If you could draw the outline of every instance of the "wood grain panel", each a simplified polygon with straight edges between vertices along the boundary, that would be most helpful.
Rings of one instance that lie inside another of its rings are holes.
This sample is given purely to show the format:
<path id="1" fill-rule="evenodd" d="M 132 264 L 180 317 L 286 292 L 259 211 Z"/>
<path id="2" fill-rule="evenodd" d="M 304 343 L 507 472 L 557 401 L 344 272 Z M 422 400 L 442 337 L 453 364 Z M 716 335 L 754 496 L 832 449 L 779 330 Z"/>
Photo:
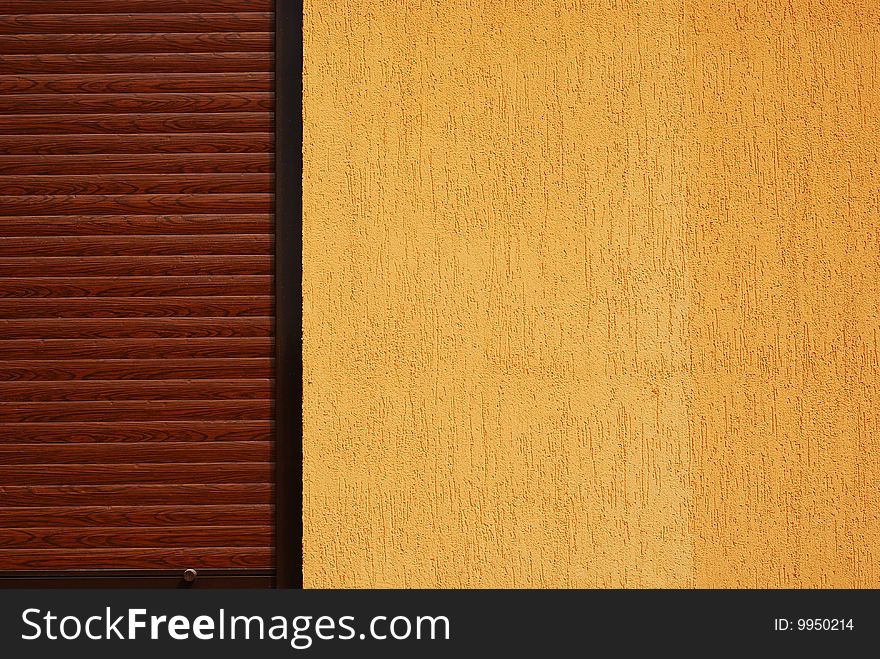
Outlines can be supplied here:
<path id="1" fill-rule="evenodd" d="M 266 483 L 272 480 L 272 463 L 223 463 L 143 464 L 57 464 L 0 466 L 0 482 L 10 486 L 21 485 L 89 485 L 159 483 L 178 484 L 184 482 L 189 484 L 212 483 Z"/>
<path id="2" fill-rule="evenodd" d="M 187 505 L 165 506 L 80 506 L 33 508 L 0 508 L 0 528 L 54 527 L 59 528 L 105 526 L 147 527 L 201 525 L 271 525 L 273 515 L 273 506 L 253 504 L 248 505 Z"/>
<path id="3" fill-rule="evenodd" d="M 4 8 L 4 15 L 0 16 L 0 34 L 112 34 L 161 32 L 166 33 L 178 32 L 189 33 L 202 31 L 209 32 L 252 32 L 271 31 L 274 24 L 273 13 L 256 11 L 221 13 L 166 13 L 144 14 L 130 13 L 108 14 L 71 13 L 47 14 L 9 14 L 10 9 Z M 55 9 L 71 10 L 66 5 L 56 6 Z M 179 3 L 177 9 L 183 8 Z M 125 10 L 130 11 L 127 4 Z"/>
<path id="4" fill-rule="evenodd" d="M 71 154 L 162 153 L 264 153 L 272 151 L 274 139 L 272 133 L 251 132 L 243 134 L 205 133 L 187 134 L 127 134 L 123 140 L 116 135 L 0 135 L 0 148 L 5 155 L 52 154 L 66 155 Z"/>
<path id="5" fill-rule="evenodd" d="M 15 256 L 24 258 L 39 257 L 116 255 L 120 256 L 183 255 L 217 255 L 221 254 L 244 255 L 270 254 L 273 243 L 272 237 L 262 234 L 238 234 L 233 236 L 223 235 L 191 236 L 185 241 L 175 236 L 80 236 L 0 237 L 0 257 Z"/>
<path id="6" fill-rule="evenodd" d="M 142 547 L 229 547 L 268 546 L 272 540 L 271 526 L 210 526 L 206 527 L 192 526 L 181 528 L 126 528 L 105 526 L 91 528 L 85 527 L 74 529 L 40 528 L 0 528 L 0 554 L 7 549 L 53 549 L 64 548 L 79 549 L 98 548 L 102 549 Z"/>
<path id="7" fill-rule="evenodd" d="M 274 157 L 274 25 L 271 2 L 264 0 L 132 0 L 122 8 L 93 0 L 26 0 L 0 8 L 0 520 L 0 570 L 178 569 L 192 567 L 273 569 L 274 386 Z"/>
<path id="8" fill-rule="evenodd" d="M 70 196 L 66 195 L 16 196 L 5 196 L 0 205 L 0 216 L 93 214 L 98 215 L 141 214 L 198 214 L 223 212 L 238 213 L 270 213 L 274 210 L 272 194 L 205 195 L 186 194 L 174 195 L 137 194 L 121 195 L 90 195 Z M 175 253 L 181 253 L 179 247 Z"/>
<path id="9" fill-rule="evenodd" d="M 268 214 L 193 214 L 189 215 L 163 215 L 155 216 L 145 215 L 91 216 L 87 215 L 8 217 L 0 218 L 0 236 L 11 237 L 82 235 L 151 235 L 248 234 L 273 233 L 274 218 Z M 0 163 L 5 161 L 0 156 Z"/>
<path id="10" fill-rule="evenodd" d="M 118 485 L 44 485 L 14 486 L 0 485 L 0 499 L 5 507 L 95 506 L 168 505 L 191 505 L 193 501 L 209 501 L 212 505 L 229 504 L 272 504 L 272 484 L 264 483 L 253 483 L 231 484 L 227 483 L 201 484 L 186 483 L 173 485 L 128 484 Z"/>
<path id="11" fill-rule="evenodd" d="M 11 55 L 20 54 L 126 53 L 175 53 L 228 52 L 241 53 L 254 51 L 261 52 L 272 52 L 274 34 L 266 32 L 211 33 L 207 32 L 189 33 L 167 33 L 153 32 L 144 34 L 133 33 L 121 34 L 0 34 L 0 53 Z"/>
<path id="12" fill-rule="evenodd" d="M 127 380 L 118 381 L 66 382 L 0 381 L 0 401 L 73 401 L 122 400 L 247 399 L 271 399 L 273 391 L 273 382 L 267 379 L 259 380 L 238 379 L 234 380 L 217 380 L 200 379 L 196 380 L 165 380 L 158 382 L 147 382 Z"/>
<path id="13" fill-rule="evenodd" d="M 187 113 L 158 113 L 86 114 L 67 115 L 51 114 L 12 114 L 0 115 L 0 135 L 18 135 L 36 133 L 45 135 L 56 134 L 108 134 L 121 135 L 147 133 L 240 132 L 265 132 L 272 129 L 272 113 L 263 111 L 251 112 Z"/>
<path id="14" fill-rule="evenodd" d="M 0 336 L 4 339 L 65 339 L 184 338 L 233 337 L 271 337 L 274 330 L 274 320 L 271 316 L 261 317 L 213 317 L 201 319 L 181 318 L 138 318 L 136 323 L 124 318 L 79 319 L 75 318 L 45 318 L 16 320 L 0 319 Z"/>
<path id="15" fill-rule="evenodd" d="M 196 400 L 164 401 L 125 401 L 97 402 L 91 401 L 61 402 L 0 402 L 0 417 L 7 423 L 46 423 L 98 421 L 205 420 L 267 420 L 272 417 L 273 401 L 259 400 L 231 401 Z"/>
<path id="16" fill-rule="evenodd" d="M 64 11 L 71 14 L 100 14 L 109 15 L 118 14 L 127 18 L 129 14 L 149 13 L 172 14 L 185 8 L 187 13 L 242 12 L 271 12 L 273 8 L 273 0 L 183 0 L 127 0 L 123 12 L 119 12 L 120 6 L 103 0 L 63 0 Z M 4 7 L 4 13 L 9 15 L 48 14 L 58 14 L 59 3 L 42 0 L 15 0 Z"/>
<path id="17" fill-rule="evenodd" d="M 160 93 L 187 93 L 194 94 L 214 92 L 272 92 L 274 76 L 268 73 L 164 74 L 158 77 L 154 74 L 86 74 L 68 73 L 53 75 L 18 75 L 0 76 L 0 93 L 5 95 L 22 94 L 32 95 L 45 94 L 98 94 L 131 93 L 151 94 Z M 6 104 L 12 104 L 13 98 L 4 97 Z M 19 105 L 14 108 L 19 111 L 28 109 Z M 4 18 L 0 15 L 0 24 Z"/>
<path id="18" fill-rule="evenodd" d="M 13 364 L 0 364 L 0 381 L 33 380 L 108 380 L 117 379 L 158 380 L 188 378 L 203 378 L 220 379 L 236 377 L 245 378 L 271 378 L 272 362 L 270 357 L 245 359 L 157 360 L 153 359 L 97 361 L 93 360 L 60 360 L 17 361 Z"/>
<path id="19" fill-rule="evenodd" d="M 204 442 L 214 446 L 224 442 L 269 441 L 273 422 L 262 421 L 224 420 L 220 421 L 195 421 L 99 422 L 45 423 L 40 424 L 16 423 L 6 424 L 7 432 L 0 436 L 0 444 L 11 443 L 31 443 L 162 442 Z"/>
<path id="20" fill-rule="evenodd" d="M 274 169 L 271 154 L 197 154 L 113 155 L 99 155 L 21 156 L 0 156 L 0 175 L 57 175 L 64 174 L 141 173 L 269 173 Z"/>
<path id="21" fill-rule="evenodd" d="M 59 114 L 150 113 L 217 113 L 270 112 L 274 105 L 273 93 L 247 92 L 205 94 L 191 93 L 168 93 L 80 94 L 35 94 L 0 96 L 0 114 L 36 115 Z M 222 120 L 218 120 L 218 124 L 222 125 Z"/>
<path id="22" fill-rule="evenodd" d="M 0 340 L 0 353 L 8 365 L 17 360 L 91 359 L 157 359 L 244 358 L 257 358 L 271 353 L 273 343 L 271 338 L 250 337 L 246 338 L 168 339 L 129 339 L 95 340 L 80 339 Z"/>
<path id="23" fill-rule="evenodd" d="M 272 54 L 256 52 L 225 52 L 221 53 L 150 53 L 148 57 L 135 53 L 102 53 L 23 55 L 0 55 L 0 75 L 19 74 L 32 74 L 97 73 L 107 72 L 120 73 L 203 73 L 246 72 L 270 72 L 272 68 Z"/>
<path id="24" fill-rule="evenodd" d="M 274 314 L 273 297 L 252 295 L 236 297 L 206 297 L 112 298 L 0 298 L 0 318 L 11 319 L 36 318 L 129 318 L 152 317 L 206 317 L 265 316 Z"/>
<path id="25" fill-rule="evenodd" d="M 0 443 L 0 465 L 81 464 L 98 463 L 102 464 L 163 463 L 172 463 L 184 465 L 188 463 L 269 462 L 272 458 L 272 442 L 255 442 L 147 443 L 98 443 L 20 444 Z"/>
<path id="26" fill-rule="evenodd" d="M 239 256 L 235 255 L 213 256 L 195 256 L 181 255 L 172 257 L 60 257 L 0 258 L 0 276 L 123 276 L 220 275 L 259 275 L 272 273 L 272 256 Z"/>
<path id="27" fill-rule="evenodd" d="M 186 194 L 190 195 L 211 194 L 228 194 L 270 192 L 275 188 L 272 174 L 240 174 L 195 174 L 184 177 L 173 177 L 155 174 L 146 174 L 39 176 L 0 176 L 0 195 L 20 196 L 25 195 L 96 195 L 119 194 Z"/>
<path id="28" fill-rule="evenodd" d="M 78 278 L 0 278 L 0 298 L 45 298 L 68 297 L 151 297 L 174 296 L 183 297 L 206 296 L 247 296 L 272 295 L 272 276 L 229 276 L 205 277 L 193 276 L 189 277 L 121 277 L 110 279 L 94 277 Z"/>
<path id="29" fill-rule="evenodd" d="M 265 568 L 272 563 L 273 553 L 270 547 L 234 547 L 230 548 L 206 548 L 176 549 L 164 548 L 63 550 L 29 549 L 0 551 L 0 570 L 46 570 L 129 569 L 179 570 L 182 574 L 183 569 L 242 568 Z"/>

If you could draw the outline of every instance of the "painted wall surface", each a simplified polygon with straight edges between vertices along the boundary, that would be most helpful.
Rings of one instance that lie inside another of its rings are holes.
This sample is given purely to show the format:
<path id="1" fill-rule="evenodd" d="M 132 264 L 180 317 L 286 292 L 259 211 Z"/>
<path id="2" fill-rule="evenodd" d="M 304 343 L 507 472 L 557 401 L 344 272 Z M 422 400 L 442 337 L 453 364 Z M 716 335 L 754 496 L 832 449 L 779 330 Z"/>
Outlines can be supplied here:
<path id="1" fill-rule="evenodd" d="M 306 587 L 875 587 L 880 585 L 880 356 L 880 138 L 880 5 L 866 0 L 677 1 L 477 0 L 306 0 L 304 30 L 304 566 Z"/>

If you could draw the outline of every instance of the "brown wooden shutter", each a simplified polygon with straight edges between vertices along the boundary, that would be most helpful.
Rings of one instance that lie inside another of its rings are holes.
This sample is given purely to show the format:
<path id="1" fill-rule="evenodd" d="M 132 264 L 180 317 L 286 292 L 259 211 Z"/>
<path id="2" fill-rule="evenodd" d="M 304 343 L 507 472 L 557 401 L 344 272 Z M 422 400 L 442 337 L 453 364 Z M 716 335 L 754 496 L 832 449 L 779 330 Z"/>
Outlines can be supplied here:
<path id="1" fill-rule="evenodd" d="M 271 0 L 12 0 L 0 3 L 0 341 L 0 572 L 129 570 L 133 571 L 234 570 L 270 574 L 273 566 L 272 447 L 273 389 L 273 20 Z"/>

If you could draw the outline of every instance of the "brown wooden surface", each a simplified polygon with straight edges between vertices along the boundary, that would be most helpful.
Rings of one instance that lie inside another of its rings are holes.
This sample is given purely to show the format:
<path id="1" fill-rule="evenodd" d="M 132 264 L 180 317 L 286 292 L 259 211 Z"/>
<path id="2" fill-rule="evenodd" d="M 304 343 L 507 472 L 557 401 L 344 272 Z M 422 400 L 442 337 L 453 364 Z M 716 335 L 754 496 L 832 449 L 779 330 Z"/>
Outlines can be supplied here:
<path id="1" fill-rule="evenodd" d="M 194 113 L 157 113 L 153 114 L 130 112 L 118 114 L 0 114 L 0 134 L 19 135 L 33 132 L 45 135 L 54 134 L 117 134 L 117 140 L 123 140 L 125 135 L 131 133 L 156 133 L 241 132 L 267 132 L 272 129 L 272 114 L 264 111 L 250 112 Z"/>
<path id="2" fill-rule="evenodd" d="M 272 504 L 272 485 L 265 483 L 228 483 L 198 484 L 186 483 L 180 484 L 61 485 L 0 486 L 4 507 L 88 506 L 103 505 L 164 505 L 175 504 L 192 505 L 194 501 L 203 501 L 207 505 L 236 504 Z"/>
<path id="3" fill-rule="evenodd" d="M 270 132 L 247 132 L 249 133 L 139 134 L 126 135 L 123 141 L 116 135 L 8 135 L 2 137 L 4 155 L 21 155 L 44 154 L 48 155 L 89 154 L 158 153 L 172 154 L 181 153 L 257 153 L 272 152 L 274 138 Z"/>
<path id="4" fill-rule="evenodd" d="M 111 236 L 89 237 L 72 236 L 54 237 L 0 237 L 0 256 L 15 256 L 26 258 L 33 256 L 85 256 L 108 255 L 124 256 L 224 254 L 237 255 L 266 255 L 272 244 L 271 236 L 265 235 L 242 234 L 233 236 L 222 235 L 194 236 L 184 239 L 178 236 Z"/>
<path id="5" fill-rule="evenodd" d="M 245 441 L 269 441 L 273 423 L 267 420 L 199 421 L 151 421 L 142 422 L 71 422 L 34 424 L 24 423 L 7 423 L 4 427 L 4 434 L 0 436 L 0 444 L 11 443 L 60 443 L 83 444 L 161 442 L 204 442 L 210 446 L 217 446 L 221 443 Z"/>
<path id="6" fill-rule="evenodd" d="M 272 336 L 273 320 L 270 316 L 262 317 L 233 317 L 200 319 L 180 318 L 140 318 L 136 324 L 125 318 L 79 319 L 58 318 L 50 319 L 22 319 L 16 320 L 0 319 L 0 335 L 5 339 L 106 339 L 129 338 L 183 338 Z"/>
<path id="7" fill-rule="evenodd" d="M 213 398 L 220 399 L 272 399 L 272 381 L 268 379 L 257 379 L 249 380 L 239 379 L 235 380 L 176 380 L 144 382 L 140 381 L 58 382 L 6 381 L 0 382 L 0 400 L 7 401 L 148 400 L 175 400 Z"/>
<path id="8" fill-rule="evenodd" d="M 0 528 L 0 549 L 114 548 L 151 547 L 198 547 L 214 545 L 233 547 L 262 546 L 271 543 L 271 528 L 256 526 L 218 526 L 202 527 L 191 526 L 171 528 L 125 528 L 103 527 L 71 529 L 39 528 Z"/>
<path id="9" fill-rule="evenodd" d="M 131 155 L 60 155 L 0 156 L 0 175 L 45 175 L 101 173 L 219 173 L 239 172 L 248 173 L 267 173 L 272 171 L 272 154 L 185 154 L 181 155 L 165 154 Z"/>
<path id="10" fill-rule="evenodd" d="M 8 237 L 15 236 L 110 235 L 166 235 L 179 234 L 183 235 L 206 234 L 255 234 L 272 232 L 272 215 L 256 213 L 215 215 L 200 214 L 186 215 L 151 215 L 90 216 L 86 215 L 9 217 L 0 220 L 0 236 Z"/>
<path id="11" fill-rule="evenodd" d="M 6 550 L 0 551 L 0 570 L 37 570 L 70 569 L 72 565 L 88 565 L 90 569 L 180 569 L 181 564 L 194 569 L 221 568 L 264 568 L 272 563 L 272 548 L 263 547 L 176 548 L 99 549 L 75 550 L 63 549 L 49 550 L 44 549 Z"/>
<path id="12" fill-rule="evenodd" d="M 0 257 L 0 276 L 22 276 L 26 275 L 47 276 L 63 275 L 68 273 L 83 276 L 159 276 L 204 274 L 209 275 L 249 275 L 272 274 L 272 256 L 250 255 L 196 256 L 180 255 L 172 257 L 157 256 L 129 257 L 123 260 L 110 256 L 88 257 L 38 257 L 25 259 Z"/>
<path id="13" fill-rule="evenodd" d="M 271 418 L 273 407 L 271 401 L 253 400 L 193 400 L 169 401 L 140 400 L 136 401 L 74 401 L 52 402 L 0 402 L 0 417 L 11 423 L 54 423 L 88 421 L 222 420 L 267 420 Z M 181 477 L 189 477 L 189 472 L 183 466 L 178 470 Z"/>
<path id="14" fill-rule="evenodd" d="M 106 380 L 111 379 L 160 380 L 186 378 L 225 378 L 233 375 L 244 378 L 271 377 L 272 361 L 270 357 L 243 359 L 209 359 L 187 360 L 182 359 L 82 360 L 55 360 L 17 361 L 13 363 L 0 363 L 0 380 Z"/>
<path id="15" fill-rule="evenodd" d="M 223 31 L 244 32 L 270 31 L 274 23 L 272 12 L 249 12 L 233 13 L 171 13 L 149 14 L 70 14 L 66 13 L 52 14 L 7 14 L 0 16 L 0 34 L 77 34 L 175 32 L 219 32 Z M 55 10 L 73 11 L 70 2 L 63 5 L 56 5 Z M 10 7 L 5 7 L 3 12 L 10 12 Z M 16 3 L 20 9 L 22 3 Z M 177 11 L 182 7 L 178 4 Z M 132 6 L 127 4 L 126 9 Z"/>
<path id="16" fill-rule="evenodd" d="M 20 0 L 0 7 L 0 570 L 96 570 L 271 569 L 273 564 L 274 375 L 273 218 L 273 54 L 274 24 L 270 0 L 132 0 L 121 5 L 94 0 Z"/>
<path id="17" fill-rule="evenodd" d="M 0 318 L 13 319 L 38 318 L 71 318 L 182 317 L 264 316 L 273 314 L 273 298 L 266 296 L 215 297 L 172 297 L 166 296 L 154 298 L 59 298 L 18 299 L 0 298 Z"/>
<path id="18" fill-rule="evenodd" d="M 0 528 L 59 527 L 63 528 L 102 526 L 157 527 L 165 526 L 212 525 L 264 525 L 272 523 L 272 506 L 256 504 L 244 505 L 184 505 L 170 506 L 49 506 L 40 509 L 30 508 L 0 508 Z"/>
<path id="19" fill-rule="evenodd" d="M 38 176 L 13 175 L 0 177 L 0 195 L 91 195 L 114 194 L 229 194 L 272 191 L 274 187 L 272 174 L 225 173 L 221 174 L 191 174 L 184 177 L 153 174 L 50 175 Z"/>
<path id="20" fill-rule="evenodd" d="M 154 74 L 76 74 L 10 75 L 0 76 L 0 93 L 13 95 L 22 94 L 77 94 L 152 93 L 169 92 L 174 93 L 237 92 L 271 92 L 273 88 L 273 74 L 268 73 L 169 73 L 158 77 Z"/>
<path id="21" fill-rule="evenodd" d="M 179 460 L 203 462 L 270 462 L 272 453 L 271 442 L 227 442 L 217 445 L 205 442 L 200 443 L 172 442 L 159 445 L 150 442 L 140 443 L 81 443 L 72 445 L 68 443 L 50 444 L 0 444 L 0 465 L 67 464 L 79 464 L 98 463 L 102 464 L 161 463 L 173 463 Z"/>
<path id="22" fill-rule="evenodd" d="M 271 112 L 274 100 L 271 93 L 245 92 L 207 93 L 100 94 L 31 94 L 0 97 L 0 114 L 58 114 L 140 113 L 154 112 L 159 113 L 228 112 Z"/>
<path id="23" fill-rule="evenodd" d="M 233 547 L 262 546 L 271 543 L 271 527 L 261 526 L 192 526 L 168 528 L 99 527 L 90 528 L 64 529 L 51 528 L 0 528 L 0 549 L 15 549 L 38 548 L 48 549 L 67 548 L 82 548 L 183 547 L 198 547 L 214 545 Z"/>
<path id="24" fill-rule="evenodd" d="M 250 53 L 222 52 L 218 53 L 150 53 L 148 57 L 137 53 L 92 53 L 24 55 L 18 54 L 0 55 L 0 75 L 18 74 L 101 73 L 105 71 L 117 73 L 178 73 L 267 72 L 271 70 L 272 58 L 270 53 Z"/>
<path id="25" fill-rule="evenodd" d="M 238 463 L 219 462 L 203 463 L 187 462 L 184 466 L 180 463 L 162 464 L 54 464 L 33 466 L 27 465 L 0 466 L 0 480 L 9 485 L 52 485 L 60 483 L 76 485 L 107 484 L 162 483 L 179 484 L 185 474 L 187 483 L 265 483 L 271 478 L 272 465 L 266 462 Z"/>
<path id="26" fill-rule="evenodd" d="M 0 207 L 0 216 L 95 214 L 161 214 L 165 213 L 186 214 L 197 214 L 223 212 L 238 213 L 269 213 L 273 210 L 271 194 L 248 194 L 223 195 L 177 194 L 173 195 L 141 194 L 119 195 L 83 195 L 79 196 L 53 195 L 8 196 L 3 198 Z M 271 255 L 271 250 L 261 251 L 266 257 Z"/>
<path id="27" fill-rule="evenodd" d="M 0 52 L 8 54 L 133 53 L 150 53 L 251 52 L 264 52 L 273 46 L 273 35 L 269 32 L 210 33 L 199 32 L 195 33 L 102 34 L 0 34 Z"/>
<path id="28" fill-rule="evenodd" d="M 268 353 L 272 345 L 272 339 L 255 337 L 236 338 L 181 339 L 175 338 L 151 339 L 113 339 L 109 340 L 71 339 L 42 339 L 0 340 L 0 352 L 8 364 L 18 360 L 53 359 L 136 359 L 225 358 L 259 357 Z"/>
<path id="29" fill-rule="evenodd" d="M 271 12 L 273 8 L 273 0 L 126 0 L 124 7 L 125 12 L 122 16 L 127 19 L 129 13 L 172 13 L 185 11 L 189 13 L 238 12 Z M 8 14 L 59 14 L 63 8 L 64 13 L 86 14 L 90 13 L 110 15 L 108 21 L 114 21 L 113 15 L 118 13 L 121 5 L 105 0 L 15 0 L 4 5 L 4 12 Z M 121 20 L 117 14 L 116 21 Z"/>
<path id="30" fill-rule="evenodd" d="M 146 297 L 169 296 L 257 296 L 263 294 L 271 284 L 271 276 L 224 276 L 204 277 L 192 276 L 188 277 L 122 277 L 111 280 L 93 277 L 49 278 L 6 278 L 0 279 L 0 298 L 92 297 Z"/>

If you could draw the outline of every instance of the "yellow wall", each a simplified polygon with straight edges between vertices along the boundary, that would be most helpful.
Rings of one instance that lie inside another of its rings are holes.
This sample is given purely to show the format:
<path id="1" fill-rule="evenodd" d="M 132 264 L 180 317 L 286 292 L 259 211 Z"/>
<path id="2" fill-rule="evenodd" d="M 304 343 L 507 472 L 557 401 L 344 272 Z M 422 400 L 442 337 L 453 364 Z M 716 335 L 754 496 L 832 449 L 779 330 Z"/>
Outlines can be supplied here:
<path id="1" fill-rule="evenodd" d="M 877 4 L 866 0 L 684 1 L 470 0 L 306 0 L 304 30 L 304 570 L 306 587 L 863 587 L 880 585 L 880 411 L 880 158 L 880 72 Z"/>

